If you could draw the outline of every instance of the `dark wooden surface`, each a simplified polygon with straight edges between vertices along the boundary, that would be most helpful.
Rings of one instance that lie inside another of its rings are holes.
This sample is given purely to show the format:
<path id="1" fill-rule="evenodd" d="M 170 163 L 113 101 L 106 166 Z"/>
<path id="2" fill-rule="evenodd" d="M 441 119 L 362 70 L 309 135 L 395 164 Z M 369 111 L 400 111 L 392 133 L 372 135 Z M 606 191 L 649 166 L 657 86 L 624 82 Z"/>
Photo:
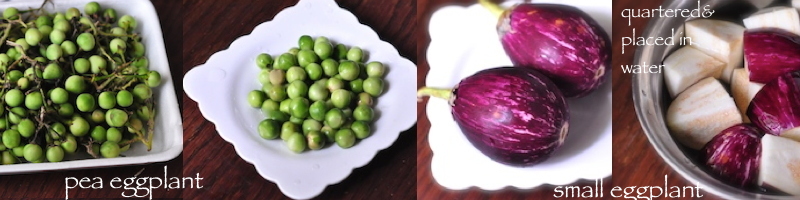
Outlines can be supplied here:
<path id="1" fill-rule="evenodd" d="M 639 18 L 632 19 L 629 27 L 627 23 L 627 19 L 620 16 L 622 9 L 655 8 L 662 4 L 663 0 L 646 1 L 632 0 L 615 0 L 613 8 L 614 17 L 613 32 L 613 71 L 613 94 L 612 107 L 614 155 L 613 184 L 617 186 L 664 186 L 664 175 L 668 176 L 667 181 L 670 186 L 695 186 L 694 183 L 689 182 L 671 168 L 657 153 L 653 146 L 649 142 L 637 117 L 635 112 L 631 89 L 632 83 L 630 74 L 624 74 L 621 69 L 621 65 L 633 63 L 634 53 L 637 47 L 627 46 L 625 50 L 625 54 L 621 54 L 622 50 L 621 37 L 631 37 L 635 28 L 637 37 L 642 35 L 649 19 Z M 712 194 L 701 190 L 701 194 L 707 199 L 716 199 Z"/>
<path id="2" fill-rule="evenodd" d="M 184 106 L 183 121 L 185 131 L 184 168 L 184 175 L 188 176 L 200 173 L 206 184 L 202 190 L 184 190 L 184 199 L 283 199 L 287 197 L 281 193 L 276 184 L 265 179 L 258 174 L 253 166 L 240 158 L 235 152 L 233 146 L 220 138 L 214 125 L 203 118 L 195 102 L 182 93 Z M 183 35 L 184 61 L 183 73 L 204 62 L 214 53 L 227 48 L 234 39 L 250 33 L 256 25 L 271 20 L 281 10 L 295 4 L 296 0 L 281 1 L 275 0 L 266 1 L 247 0 L 234 3 L 227 1 L 184 1 Z M 318 199 L 414 199 L 415 180 L 412 175 L 416 171 L 413 158 L 416 152 L 414 148 L 412 129 L 404 132 L 392 146 L 378 153 L 370 163 L 363 167 L 354 170 L 351 175 L 340 183 L 328 186 Z M 340 6 L 354 13 L 362 23 L 372 27 L 382 39 L 394 45 L 403 56 L 415 63 L 416 57 L 413 40 L 416 36 L 416 8 L 415 1 L 397 0 L 343 0 L 338 2 Z"/>
<path id="3" fill-rule="evenodd" d="M 69 189 L 69 199 L 90 198 L 123 198 L 121 193 L 126 191 L 122 189 L 113 189 L 107 184 L 115 177 L 123 178 L 133 177 L 138 171 L 143 170 L 139 177 L 164 177 L 164 166 L 168 167 L 168 177 L 182 176 L 183 161 L 182 156 L 166 162 L 118 167 L 90 169 L 57 171 L 29 174 L 7 175 L 0 176 L 0 199 L 15 199 L 19 198 L 30 199 L 52 198 L 57 199 L 65 199 L 65 178 L 70 177 L 93 179 L 98 176 L 103 182 L 103 189 Z M 182 75 L 181 70 L 181 28 L 180 13 L 180 2 L 167 0 L 151 0 L 159 15 L 172 75 L 172 80 L 179 80 Z M 153 198 L 180 198 L 183 190 L 172 190 L 156 189 L 153 194 Z M 176 91 L 182 91 L 180 84 L 175 86 Z M 129 189 L 126 194 L 132 194 Z M 130 14 L 135 16 L 135 12 Z"/>
<path id="4" fill-rule="evenodd" d="M 262 178 L 251 165 L 237 156 L 232 146 L 219 137 L 213 124 L 204 119 L 197 108 L 197 104 L 186 96 L 182 89 L 182 76 L 191 68 L 205 62 L 211 54 L 224 49 L 235 39 L 250 32 L 256 25 L 272 19 L 280 10 L 295 4 L 297 0 L 281 1 L 238 1 L 234 4 L 223 1 L 152 0 L 160 19 L 175 87 L 179 95 L 184 127 L 184 154 L 167 162 L 119 167 L 62 171 L 0 176 L 0 199 L 17 198 L 65 198 L 65 177 L 101 177 L 104 181 L 104 189 L 73 189 L 69 191 L 70 198 L 119 198 L 124 189 L 110 189 L 107 182 L 114 177 L 129 178 L 143 169 L 141 176 L 163 176 L 163 167 L 168 166 L 168 176 L 193 176 L 198 173 L 203 177 L 204 189 L 166 190 L 154 190 L 153 198 L 220 199 L 286 199 L 275 184 Z M 323 199 L 451 199 L 552 199 L 554 186 L 547 185 L 530 190 L 522 190 L 511 188 L 490 192 L 472 188 L 461 191 L 448 190 L 437 184 L 432 178 L 430 169 L 431 151 L 428 145 L 427 136 L 430 125 L 425 112 L 426 100 L 417 104 L 418 125 L 402 134 L 389 149 L 381 151 L 370 164 L 356 170 L 342 182 L 328 187 L 318 198 Z M 614 166 L 613 177 L 605 180 L 606 198 L 612 186 L 656 186 L 664 184 L 664 175 L 668 176 L 669 185 L 693 185 L 671 169 L 657 154 L 645 136 L 634 111 L 631 93 L 631 75 L 622 73 L 618 66 L 632 62 L 635 47 L 628 47 L 625 54 L 621 54 L 620 37 L 630 35 L 635 27 L 637 35 L 641 35 L 647 23 L 647 19 L 633 19 L 630 27 L 618 13 L 624 8 L 655 8 L 661 1 L 614 0 L 615 21 L 613 31 L 613 118 Z M 418 63 L 417 86 L 422 87 L 429 68 L 424 56 L 430 39 L 427 33 L 428 20 L 434 11 L 444 5 L 471 5 L 475 0 L 425 0 L 413 1 L 343 0 L 338 2 L 342 7 L 351 11 L 364 23 L 376 30 L 382 39 L 393 44 L 403 56 Z M 592 180 L 573 183 L 579 186 L 592 186 Z M 714 196 L 704 191 L 705 198 Z M 416 135 L 410 133 L 416 128 Z"/>
<path id="5" fill-rule="evenodd" d="M 417 103 L 417 114 L 418 121 L 417 132 L 417 199 L 495 199 L 499 200 L 516 199 L 553 199 L 556 194 L 554 191 L 555 186 L 551 185 L 545 185 L 529 190 L 522 190 L 510 187 L 497 191 L 485 191 L 474 187 L 464 190 L 450 190 L 439 185 L 433 178 L 431 172 L 431 164 L 432 152 L 429 146 L 427 134 L 429 134 L 430 122 L 427 117 L 426 113 L 427 97 L 422 102 Z M 425 79 L 430 68 L 426 60 L 426 53 L 430 38 L 428 31 L 428 24 L 430 17 L 435 11 L 443 6 L 452 5 L 468 6 L 478 2 L 474 0 L 418 0 L 417 7 L 420 12 L 419 19 L 417 54 L 420 59 L 418 62 L 417 85 L 419 87 L 425 86 Z M 571 184 L 582 187 L 587 186 L 594 187 L 594 180 L 584 180 Z M 604 190 L 610 190 L 611 180 L 609 177 L 604 180 Z"/>

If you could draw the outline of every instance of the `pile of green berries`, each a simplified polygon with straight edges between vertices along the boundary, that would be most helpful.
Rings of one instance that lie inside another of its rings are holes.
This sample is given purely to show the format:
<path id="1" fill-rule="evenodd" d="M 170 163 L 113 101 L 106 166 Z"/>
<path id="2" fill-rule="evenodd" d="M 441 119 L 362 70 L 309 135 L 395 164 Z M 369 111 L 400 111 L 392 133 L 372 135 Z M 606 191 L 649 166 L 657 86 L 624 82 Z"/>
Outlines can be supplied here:
<path id="1" fill-rule="evenodd" d="M 371 135 L 370 125 L 374 120 L 374 99 L 380 96 L 384 89 L 384 82 L 382 78 L 386 72 L 385 66 L 379 62 L 364 63 L 364 51 L 358 47 L 347 48 L 343 43 L 335 46 L 325 37 L 318 37 L 314 39 L 307 35 L 299 37 L 298 46 L 274 58 L 267 54 L 257 55 L 256 64 L 261 70 L 257 78 L 263 86 L 261 90 L 253 90 L 247 95 L 248 102 L 252 107 L 261 109 L 266 118 L 257 125 L 260 136 L 265 139 L 274 139 L 280 137 L 291 151 L 299 153 L 309 149 L 315 150 L 323 148 L 328 143 L 335 143 L 342 148 L 350 148 L 355 144 L 357 139 L 364 139 Z"/>
<path id="2" fill-rule="evenodd" d="M 152 88 L 160 85 L 161 77 L 158 72 L 149 70 L 142 38 L 134 31 L 138 22 L 129 15 L 118 17 L 114 8 L 103 9 L 96 1 L 86 4 L 82 14 L 78 8 L 69 8 L 66 12 L 48 13 L 41 8 L 22 11 L 12 7 L 4 10 L 0 22 L 0 53 L 0 71 L 0 133 L 0 156 L 4 165 L 25 162 L 60 162 L 66 155 L 81 151 L 95 157 L 116 157 L 129 149 L 131 143 L 141 141 L 150 149 L 152 145 L 155 111 Z"/>

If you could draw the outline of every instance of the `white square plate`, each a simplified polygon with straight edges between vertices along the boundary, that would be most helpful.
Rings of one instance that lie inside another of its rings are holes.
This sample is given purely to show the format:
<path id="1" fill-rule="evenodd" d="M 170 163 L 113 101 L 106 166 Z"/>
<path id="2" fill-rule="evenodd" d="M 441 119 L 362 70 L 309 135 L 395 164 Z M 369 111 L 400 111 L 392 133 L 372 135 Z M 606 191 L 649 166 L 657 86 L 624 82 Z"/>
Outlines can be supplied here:
<path id="1" fill-rule="evenodd" d="M 388 147 L 398 138 L 399 133 L 410 128 L 416 121 L 415 109 L 416 105 L 416 66 L 410 61 L 402 57 L 392 45 L 379 39 L 377 33 L 367 26 L 359 23 L 356 17 L 348 11 L 341 8 L 332 0 L 301 0 L 297 5 L 287 8 L 276 15 L 273 20 L 260 24 L 249 34 L 236 39 L 228 49 L 213 54 L 205 64 L 195 67 L 185 75 L 184 86 L 187 94 L 196 101 L 204 117 L 215 124 L 221 137 L 232 144 L 241 158 L 252 164 L 261 175 L 268 180 L 275 182 L 284 194 L 292 198 L 304 199 L 311 198 L 321 193 L 326 186 L 337 183 L 347 177 L 353 169 L 367 164 L 379 151 Z M 248 92 L 262 88 L 257 78 L 260 69 L 255 65 L 255 59 L 258 54 L 265 53 L 276 56 L 286 52 L 292 47 L 296 47 L 298 39 L 302 35 L 309 35 L 313 37 L 325 36 L 335 43 L 361 47 L 366 53 L 368 61 L 380 61 L 387 66 L 386 84 L 385 93 L 377 99 L 375 107 L 377 118 L 372 127 L 373 135 L 361 141 L 351 148 L 345 149 L 334 146 L 298 154 L 290 152 L 282 140 L 265 140 L 260 137 L 257 130 L 258 123 L 265 118 L 259 109 L 250 107 L 246 99 Z"/>
<path id="2" fill-rule="evenodd" d="M 460 190 L 473 186 L 486 190 L 498 190 L 510 185 L 524 190 L 544 184 L 562 185 L 571 183 L 579 179 L 600 179 L 611 175 L 612 166 L 611 129 L 611 86 L 610 73 L 607 80 L 597 91 L 581 99 L 568 99 L 569 108 L 571 117 L 569 134 L 564 144 L 545 162 L 529 167 L 513 167 L 494 162 L 474 148 L 462 133 L 452 117 L 450 107 L 445 100 L 432 99 L 428 102 L 427 113 L 431 123 L 429 135 L 429 144 L 433 153 L 431 165 L 433 177 L 439 184 L 447 188 Z M 443 7 L 432 15 L 429 27 L 431 42 L 427 52 L 427 57 L 431 68 L 425 84 L 430 87 L 451 88 L 462 79 L 484 69 L 502 66 L 512 66 L 511 61 L 505 53 L 500 42 L 495 28 L 497 20 L 488 10 L 476 4 L 468 7 L 454 6 Z M 579 0 L 569 1 L 547 0 L 537 0 L 533 3 L 548 3 L 567 4 L 577 7 L 590 15 L 610 34 L 611 30 L 611 0 Z M 503 7 L 509 7 L 521 1 L 505 2 Z"/>
<path id="3" fill-rule="evenodd" d="M 105 0 L 92 0 L 101 4 L 101 8 L 114 8 L 120 16 L 127 14 L 133 16 L 137 21 L 139 25 L 135 30 L 142 36 L 151 70 L 158 71 L 162 77 L 162 84 L 153 90 L 156 100 L 158 114 L 156 118 L 155 134 L 151 151 L 147 151 L 146 146 L 139 142 L 133 144 L 129 151 L 116 158 L 86 159 L 90 157 L 85 153 L 68 156 L 65 161 L 54 163 L 29 163 L 0 166 L 0 174 L 6 174 L 29 173 L 43 171 L 103 167 L 149 163 L 167 161 L 176 157 L 182 152 L 183 146 L 182 122 L 168 62 L 162 33 L 158 16 L 151 2 L 146 0 L 129 0 L 123 1 Z M 44 7 L 51 13 L 55 11 L 63 12 L 72 7 L 79 8 L 82 12 L 86 3 L 93 1 L 91 0 L 53 0 L 52 4 L 48 4 Z M 21 10 L 41 7 L 43 0 L 13 0 L 0 4 L 0 10 L 10 7 L 15 7 Z"/>

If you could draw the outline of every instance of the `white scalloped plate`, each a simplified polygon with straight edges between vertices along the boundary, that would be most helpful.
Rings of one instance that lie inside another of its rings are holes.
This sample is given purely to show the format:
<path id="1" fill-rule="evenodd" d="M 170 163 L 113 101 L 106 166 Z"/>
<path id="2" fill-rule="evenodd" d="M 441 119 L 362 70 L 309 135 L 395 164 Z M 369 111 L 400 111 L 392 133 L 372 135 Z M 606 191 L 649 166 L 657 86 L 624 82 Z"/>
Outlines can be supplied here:
<path id="1" fill-rule="evenodd" d="M 354 168 L 363 166 L 370 162 L 377 152 L 390 146 L 398 138 L 399 133 L 410 128 L 416 121 L 415 113 L 416 67 L 411 61 L 402 57 L 392 45 L 379 39 L 377 33 L 367 26 L 359 23 L 356 17 L 348 11 L 341 8 L 333 1 L 302 0 L 296 5 L 286 9 L 277 14 L 273 20 L 258 25 L 251 34 L 236 39 L 229 48 L 212 55 L 204 65 L 193 68 L 184 77 L 184 87 L 187 94 L 198 102 L 201 112 L 207 119 L 215 124 L 221 137 L 232 144 L 242 159 L 253 164 L 258 172 L 266 179 L 275 182 L 284 194 L 292 198 L 304 199 L 311 198 L 321 193 L 326 186 L 337 183 L 347 177 Z M 385 78 L 387 84 L 385 92 L 377 101 L 376 107 L 377 121 L 372 125 L 373 135 L 359 142 L 350 149 L 342 149 L 334 145 L 317 151 L 307 151 L 301 154 L 291 153 L 281 140 L 266 140 L 259 137 L 256 126 L 264 117 L 260 110 L 249 106 L 246 99 L 247 92 L 262 88 L 257 80 L 258 68 L 255 63 L 256 56 L 261 53 L 267 53 L 274 56 L 285 52 L 297 45 L 297 38 L 306 34 L 313 37 L 326 36 L 333 42 L 353 46 L 359 46 L 367 52 L 368 60 L 381 61 L 387 66 L 388 72 Z"/>
<path id="2" fill-rule="evenodd" d="M 497 190 L 509 186 L 525 189 L 533 188 L 543 184 L 564 185 L 580 179 L 600 179 L 611 175 L 612 166 L 611 129 L 611 81 L 608 73 L 608 78 L 602 87 L 585 98 L 568 100 L 571 114 L 569 135 L 563 146 L 554 153 L 550 159 L 538 165 L 522 168 L 506 166 L 493 161 L 473 147 L 463 135 L 452 117 L 450 107 L 445 100 L 433 99 L 428 102 L 427 113 L 431 123 L 431 128 L 428 136 L 433 155 L 431 167 L 434 179 L 445 188 L 460 190 L 473 186 L 486 190 Z M 511 62 L 505 54 L 495 30 L 496 19 L 484 8 L 476 4 L 468 7 L 454 6 L 443 7 L 432 15 L 429 29 L 432 42 L 428 49 L 427 56 L 431 69 L 426 80 L 427 87 L 453 87 L 462 79 L 480 70 L 500 66 L 511 66 Z M 576 6 L 586 12 L 600 23 L 607 33 L 611 33 L 611 0 L 538 1 L 534 0 L 535 3 L 551 2 Z M 516 1 L 503 3 L 506 8 L 520 1 Z"/>
<path id="3" fill-rule="evenodd" d="M 182 122 L 168 62 L 161 28 L 158 16 L 151 2 L 147 0 L 132 0 L 126 1 L 104 0 L 58 0 L 45 6 L 46 10 L 63 12 L 71 7 L 83 8 L 87 2 L 94 1 L 100 3 L 102 8 L 115 8 L 120 15 L 129 14 L 135 18 L 139 23 L 136 31 L 141 34 L 146 49 L 146 55 L 150 63 L 150 69 L 160 72 L 162 79 L 162 84 L 153 90 L 156 99 L 158 112 L 152 149 L 148 151 L 143 143 L 134 143 L 130 150 L 115 158 L 89 159 L 89 155 L 85 153 L 78 153 L 66 156 L 65 161 L 54 163 L 29 163 L 0 166 L 0 174 L 30 173 L 44 171 L 78 169 L 140 164 L 167 161 L 177 157 L 183 149 L 183 135 Z M 27 10 L 27 8 L 39 8 L 42 4 L 43 0 L 11 0 L 13 1 L 0 3 L 0 11 L 8 7 L 16 7 L 21 10 Z"/>

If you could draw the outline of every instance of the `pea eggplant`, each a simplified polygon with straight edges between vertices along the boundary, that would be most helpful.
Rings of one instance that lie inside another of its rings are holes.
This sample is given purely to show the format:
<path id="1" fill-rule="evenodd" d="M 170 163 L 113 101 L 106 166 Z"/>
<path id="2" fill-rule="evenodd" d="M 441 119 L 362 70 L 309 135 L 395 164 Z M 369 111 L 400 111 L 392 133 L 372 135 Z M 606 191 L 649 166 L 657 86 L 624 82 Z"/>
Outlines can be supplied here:
<path id="1" fill-rule="evenodd" d="M 487 0 L 480 0 L 479 2 L 498 17 L 497 31 L 505 51 L 515 66 L 535 69 L 551 79 L 556 84 L 566 97 L 580 97 L 585 96 L 598 88 L 605 81 L 604 74 L 610 67 L 611 58 L 610 54 L 611 50 L 609 35 L 589 15 L 578 9 L 571 6 L 551 4 L 531 4 L 525 3 L 516 5 L 506 10 Z"/>
<path id="2" fill-rule="evenodd" d="M 499 67 L 480 71 L 464 79 L 453 89 L 423 88 L 418 91 L 418 97 L 432 96 L 448 100 L 453 109 L 451 113 L 468 140 L 482 153 L 497 162 L 514 166 L 530 166 L 541 162 L 549 158 L 552 153 L 563 144 L 568 132 L 569 115 L 567 102 L 561 92 L 554 83 L 542 74 L 532 69 L 515 67 Z"/>
<path id="3" fill-rule="evenodd" d="M 298 41 L 298 45 L 289 49 L 289 52 L 282 54 L 273 59 L 272 55 L 262 53 L 255 58 L 255 62 L 261 71 L 258 76 L 258 80 L 262 85 L 261 89 L 251 91 L 247 97 L 248 104 L 254 108 L 260 108 L 266 118 L 258 124 L 259 135 L 265 139 L 275 139 L 279 136 L 293 153 L 303 153 L 306 149 L 320 150 L 330 143 L 346 149 L 352 147 L 373 134 L 370 124 L 378 118 L 373 113 L 372 100 L 378 98 L 384 91 L 384 81 L 382 77 L 386 74 L 386 67 L 380 61 L 367 61 L 364 55 L 365 51 L 355 45 L 349 49 L 342 44 L 337 44 L 335 51 L 329 39 L 323 35 L 314 38 L 309 35 L 301 35 Z"/>

